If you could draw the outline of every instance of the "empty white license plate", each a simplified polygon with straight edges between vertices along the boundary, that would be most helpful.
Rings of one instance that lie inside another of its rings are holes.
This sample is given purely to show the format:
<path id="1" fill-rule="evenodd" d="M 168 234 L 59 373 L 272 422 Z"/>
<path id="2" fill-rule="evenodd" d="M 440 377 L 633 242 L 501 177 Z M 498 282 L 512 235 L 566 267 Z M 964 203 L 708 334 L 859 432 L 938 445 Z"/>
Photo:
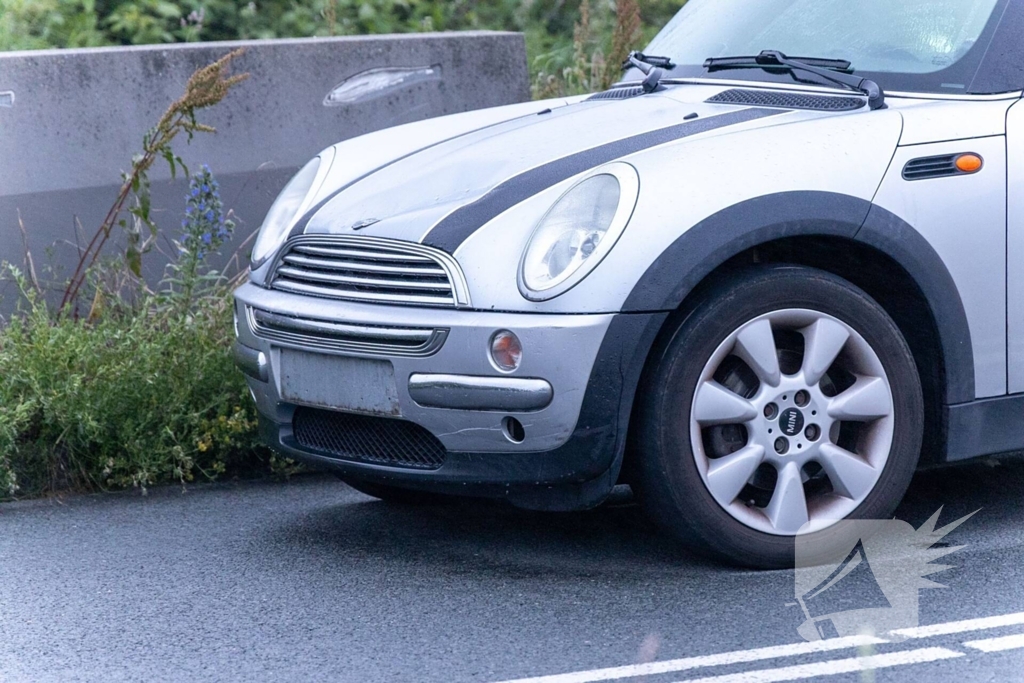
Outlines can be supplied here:
<path id="1" fill-rule="evenodd" d="M 311 406 L 392 416 L 401 416 L 393 367 L 390 361 L 334 356 L 281 349 L 281 384 L 282 398 L 289 402 Z"/>

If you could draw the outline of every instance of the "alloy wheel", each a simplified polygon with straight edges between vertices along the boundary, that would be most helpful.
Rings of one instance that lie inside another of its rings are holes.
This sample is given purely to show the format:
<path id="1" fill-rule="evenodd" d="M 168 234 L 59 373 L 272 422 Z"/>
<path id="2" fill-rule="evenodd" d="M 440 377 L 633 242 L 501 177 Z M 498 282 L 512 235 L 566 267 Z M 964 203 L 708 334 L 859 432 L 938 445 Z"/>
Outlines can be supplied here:
<path id="1" fill-rule="evenodd" d="M 784 309 L 765 314 L 747 322 L 727 336 L 708 360 L 697 384 L 689 415 L 691 444 L 698 471 L 711 496 L 731 516 L 752 529 L 774 535 L 791 536 L 819 531 L 850 515 L 864 501 L 879 481 L 893 445 L 894 417 L 892 390 L 879 356 L 856 330 L 837 318 L 821 312 L 803 309 Z"/>

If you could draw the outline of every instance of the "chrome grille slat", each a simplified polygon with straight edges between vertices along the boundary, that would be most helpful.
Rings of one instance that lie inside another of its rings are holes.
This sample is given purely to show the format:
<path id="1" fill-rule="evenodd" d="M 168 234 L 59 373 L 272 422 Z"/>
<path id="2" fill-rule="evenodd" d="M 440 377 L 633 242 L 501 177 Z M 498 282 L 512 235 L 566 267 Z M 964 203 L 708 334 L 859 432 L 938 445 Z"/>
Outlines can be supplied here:
<path id="1" fill-rule="evenodd" d="M 283 277 L 309 281 L 317 283 L 336 285 L 350 285 L 364 287 L 374 287 L 389 288 L 399 290 L 424 290 L 450 292 L 451 288 L 447 281 L 443 282 L 426 282 L 418 280 L 401 280 L 381 279 L 343 275 L 322 271 L 312 271 L 284 266 L 277 270 L 278 276 Z"/>
<path id="2" fill-rule="evenodd" d="M 276 281 L 273 286 L 275 289 L 288 292 L 328 298 L 335 298 L 371 302 L 395 304 L 454 305 L 453 300 L 449 297 L 409 296 L 389 294 L 385 295 L 346 290 L 342 292 L 334 288 L 317 286 L 294 282 L 282 281 Z"/>
<path id="3" fill-rule="evenodd" d="M 272 270 L 271 288 L 310 296 L 386 304 L 457 307 L 470 305 L 468 290 L 461 270 L 453 258 L 445 252 L 415 243 L 372 237 L 349 235 L 304 235 L 292 239 L 283 249 Z"/>
<path id="4" fill-rule="evenodd" d="M 290 254 L 284 257 L 284 262 L 302 267 L 350 270 L 356 272 L 402 275 L 415 275 L 432 276 L 442 278 L 447 278 L 446 272 L 441 267 L 405 266 L 387 266 L 370 263 L 344 260 L 327 260 L 303 256 L 295 254 Z"/>
<path id="5" fill-rule="evenodd" d="M 379 261 L 394 261 L 416 263 L 429 263 L 433 261 L 429 258 L 399 253 L 390 253 L 379 251 L 369 251 L 342 249 L 318 246 L 296 245 L 292 248 L 295 252 L 340 258 L 358 258 Z"/>

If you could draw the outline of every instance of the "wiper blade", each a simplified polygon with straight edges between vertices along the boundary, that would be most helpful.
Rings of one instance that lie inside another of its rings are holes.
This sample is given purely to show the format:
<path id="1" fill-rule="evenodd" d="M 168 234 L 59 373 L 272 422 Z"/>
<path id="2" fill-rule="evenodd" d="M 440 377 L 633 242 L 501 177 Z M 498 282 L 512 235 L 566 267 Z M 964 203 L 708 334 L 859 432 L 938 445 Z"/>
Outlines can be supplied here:
<path id="1" fill-rule="evenodd" d="M 643 89 L 645 93 L 651 93 L 657 91 L 665 69 L 672 70 L 675 66 L 669 57 L 649 56 L 637 51 L 632 51 L 623 65 L 624 69 L 634 67 L 640 70 L 646 77 L 642 84 Z"/>
<path id="2" fill-rule="evenodd" d="M 770 56 L 765 56 L 767 51 L 755 56 L 736 56 L 705 59 L 704 67 L 710 71 L 732 68 L 760 68 L 764 66 L 780 66 L 777 60 Z M 806 65 L 848 72 L 852 71 L 852 63 L 846 60 L 819 58 L 796 57 L 788 58 Z"/>
<path id="3" fill-rule="evenodd" d="M 851 73 L 852 65 L 849 61 L 843 60 L 812 58 L 791 58 L 778 51 L 766 50 L 755 56 L 747 56 L 710 58 L 705 61 L 704 66 L 709 72 L 728 69 L 751 68 L 760 68 L 764 69 L 781 68 L 812 73 L 828 81 L 855 91 L 867 96 L 869 107 L 873 110 L 885 108 L 885 93 L 877 83 L 869 79 L 856 76 Z"/>

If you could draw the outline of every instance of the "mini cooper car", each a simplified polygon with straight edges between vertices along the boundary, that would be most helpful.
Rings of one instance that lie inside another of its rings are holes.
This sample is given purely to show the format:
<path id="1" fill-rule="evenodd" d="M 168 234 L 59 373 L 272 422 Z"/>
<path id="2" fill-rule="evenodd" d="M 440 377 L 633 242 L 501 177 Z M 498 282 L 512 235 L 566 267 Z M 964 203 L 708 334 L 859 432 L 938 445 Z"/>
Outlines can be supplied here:
<path id="1" fill-rule="evenodd" d="M 379 498 L 412 501 L 447 495 L 502 497 L 523 508 L 570 511 L 599 505 L 617 484 L 628 483 L 655 522 L 694 547 L 732 562 L 761 567 L 792 565 L 796 537 L 826 537 L 839 520 L 890 516 L 918 467 L 1024 449 L 1024 0 L 690 0 L 610 90 L 585 97 L 528 103 L 415 123 L 345 141 L 320 153 L 293 178 L 267 215 L 252 254 L 251 280 L 237 291 L 237 361 L 248 375 L 268 444 L 287 456 L 328 466 L 354 487 Z"/>

